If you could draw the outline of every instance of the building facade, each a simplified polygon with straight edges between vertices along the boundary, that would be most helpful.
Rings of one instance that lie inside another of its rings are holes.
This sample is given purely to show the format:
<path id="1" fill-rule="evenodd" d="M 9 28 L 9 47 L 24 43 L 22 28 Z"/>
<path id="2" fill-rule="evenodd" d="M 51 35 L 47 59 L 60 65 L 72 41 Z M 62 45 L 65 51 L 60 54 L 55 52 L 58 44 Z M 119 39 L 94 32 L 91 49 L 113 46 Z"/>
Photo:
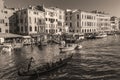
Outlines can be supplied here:
<path id="1" fill-rule="evenodd" d="M 0 33 L 9 33 L 10 26 L 10 22 L 9 18 L 13 15 L 15 11 L 12 9 L 4 8 L 4 1 L 2 0 L 0 0 Z"/>
<path id="2" fill-rule="evenodd" d="M 98 31 L 97 23 L 97 19 L 96 14 L 95 14 L 88 12 L 81 11 L 81 17 L 80 15 L 81 19 L 81 24 L 82 28 L 81 26 L 81 32 L 84 33 L 94 33 Z"/>
<path id="3" fill-rule="evenodd" d="M 111 26 L 113 31 L 119 31 L 119 18 L 118 18 L 114 16 L 112 18 L 111 16 L 110 23 L 111 21 Z"/>
<path id="4" fill-rule="evenodd" d="M 54 7 L 46 8 L 44 6 L 45 12 L 45 17 L 46 21 L 45 22 L 46 26 L 45 31 L 46 29 L 46 33 L 51 34 L 55 34 L 59 32 L 62 32 L 64 27 L 65 19 L 64 20 L 65 15 L 64 10 Z"/>
<path id="5" fill-rule="evenodd" d="M 108 32 L 112 30 L 111 24 L 110 21 L 110 17 L 111 19 L 110 15 L 103 12 L 93 11 L 92 12 L 77 10 L 66 10 L 66 20 L 65 18 L 66 22 L 66 25 L 70 26 L 69 27 L 70 32 L 77 33 L 88 33 L 103 32 Z"/>
<path id="6" fill-rule="evenodd" d="M 67 11 L 66 12 L 66 25 L 70 26 L 69 27 L 69 31 L 75 33 L 92 33 L 97 32 L 98 29 L 97 24 L 97 18 L 96 14 L 85 11 L 77 10 L 69 10 Z"/>
<path id="7" fill-rule="evenodd" d="M 29 7 L 25 9 L 21 9 L 17 11 L 15 15 L 11 17 L 11 21 L 14 23 L 10 23 L 14 25 L 15 23 L 17 28 L 15 28 L 13 28 L 15 29 L 10 31 L 15 32 L 16 30 L 17 29 L 19 32 L 19 34 L 26 34 L 24 35 L 31 34 L 35 34 L 44 33 L 51 34 L 55 34 L 59 32 L 62 32 L 64 27 L 64 21 L 65 23 L 64 16 L 64 10 L 57 8 L 53 7 L 47 8 L 42 5 L 42 6 L 40 5 L 36 6 L 29 6 Z"/>
<path id="8" fill-rule="evenodd" d="M 29 35 L 36 34 L 44 33 L 45 29 L 45 19 L 44 14 L 45 16 L 44 12 L 39 10 L 35 7 L 28 6 L 30 7 L 26 9 L 24 9 L 18 10 L 12 19 L 15 20 L 16 18 L 17 23 L 16 21 L 17 25 L 16 26 L 17 28 L 16 29 L 18 30 L 19 34 L 25 35 Z M 14 17 L 15 19 L 13 19 Z"/>
<path id="9" fill-rule="evenodd" d="M 103 32 L 108 32 L 112 30 L 111 26 L 110 21 L 111 16 L 107 13 L 102 12 L 98 11 L 92 11 L 92 13 L 96 14 L 97 18 L 97 23 L 98 31 Z"/>
<path id="10" fill-rule="evenodd" d="M 120 30 L 120 17 L 119 19 L 119 32 Z"/>
<path id="11" fill-rule="evenodd" d="M 3 9 L 4 7 L 4 1 L 2 0 L 0 0 L 0 9 Z"/>

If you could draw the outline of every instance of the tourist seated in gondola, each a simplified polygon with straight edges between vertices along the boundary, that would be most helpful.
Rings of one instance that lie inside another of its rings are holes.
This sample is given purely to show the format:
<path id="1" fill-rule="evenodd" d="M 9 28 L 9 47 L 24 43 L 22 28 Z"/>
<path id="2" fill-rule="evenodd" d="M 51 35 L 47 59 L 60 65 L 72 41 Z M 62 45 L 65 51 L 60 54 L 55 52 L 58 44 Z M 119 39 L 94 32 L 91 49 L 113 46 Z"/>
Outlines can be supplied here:
<path id="1" fill-rule="evenodd" d="M 45 63 L 47 64 L 43 65 L 42 69 L 45 70 L 50 68 L 50 64 L 49 63 Z"/>
<path id="2" fill-rule="evenodd" d="M 49 69 L 51 67 L 49 62 L 48 64 L 47 62 L 46 67 L 46 69 Z"/>
<path id="3" fill-rule="evenodd" d="M 55 65 L 56 64 L 52 62 L 51 67 L 54 67 Z"/>
<path id="4" fill-rule="evenodd" d="M 63 60 L 60 58 L 59 62 L 62 63 Z"/>

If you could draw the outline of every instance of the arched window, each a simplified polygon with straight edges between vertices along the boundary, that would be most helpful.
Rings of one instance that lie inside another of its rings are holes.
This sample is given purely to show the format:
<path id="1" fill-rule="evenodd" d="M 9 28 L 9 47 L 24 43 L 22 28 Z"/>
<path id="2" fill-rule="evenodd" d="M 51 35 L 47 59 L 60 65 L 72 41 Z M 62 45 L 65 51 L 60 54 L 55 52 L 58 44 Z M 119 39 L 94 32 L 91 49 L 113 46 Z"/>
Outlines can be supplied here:
<path id="1" fill-rule="evenodd" d="M 0 27 L 0 32 L 2 32 L 2 29 Z"/>

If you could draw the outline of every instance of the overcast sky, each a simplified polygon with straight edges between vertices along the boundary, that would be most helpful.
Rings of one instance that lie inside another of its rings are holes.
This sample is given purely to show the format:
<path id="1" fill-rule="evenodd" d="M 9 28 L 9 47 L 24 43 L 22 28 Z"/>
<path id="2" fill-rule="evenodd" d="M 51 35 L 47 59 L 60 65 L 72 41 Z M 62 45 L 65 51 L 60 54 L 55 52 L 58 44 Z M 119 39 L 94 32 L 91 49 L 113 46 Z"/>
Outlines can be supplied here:
<path id="1" fill-rule="evenodd" d="M 8 7 L 15 7 L 13 8 L 18 7 L 26 7 L 28 5 L 36 5 L 43 4 L 47 7 L 52 7 L 52 6 L 56 7 L 54 6 L 64 9 L 69 9 L 67 8 L 72 9 L 79 9 L 87 11 L 97 10 L 104 11 L 108 13 L 111 13 L 109 14 L 115 16 L 120 17 L 120 0 L 5 0 L 5 5 Z"/>

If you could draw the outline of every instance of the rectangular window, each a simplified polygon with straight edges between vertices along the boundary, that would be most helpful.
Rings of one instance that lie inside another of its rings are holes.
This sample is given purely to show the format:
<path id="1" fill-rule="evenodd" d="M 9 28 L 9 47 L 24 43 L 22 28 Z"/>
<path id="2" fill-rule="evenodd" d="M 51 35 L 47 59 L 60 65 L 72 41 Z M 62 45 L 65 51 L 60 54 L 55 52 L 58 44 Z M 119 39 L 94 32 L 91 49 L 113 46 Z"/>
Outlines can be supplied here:
<path id="1" fill-rule="evenodd" d="M 40 24 L 38 25 L 42 24 L 42 20 L 38 18 L 37 24 Z"/>
<path id="2" fill-rule="evenodd" d="M 79 19 L 79 14 L 77 14 L 77 19 Z"/>
<path id="3" fill-rule="evenodd" d="M 26 14 L 26 11 L 24 11 L 24 14 Z"/>
<path id="4" fill-rule="evenodd" d="M 72 16 L 70 16 L 70 20 L 72 20 Z"/>
<path id="5" fill-rule="evenodd" d="M 35 25 L 35 31 L 37 31 L 37 27 Z"/>
<path id="6" fill-rule="evenodd" d="M 32 27 L 30 25 L 30 31 L 32 31 Z"/>
<path id="7" fill-rule="evenodd" d="M 34 12 L 34 14 L 37 14 L 37 12 Z"/>
<path id="8" fill-rule="evenodd" d="M 48 30 L 46 30 L 46 33 L 48 33 Z"/>
<path id="9" fill-rule="evenodd" d="M 77 22 L 77 27 L 79 27 L 79 22 Z"/>
<path id="10" fill-rule="evenodd" d="M 47 22 L 47 17 L 46 20 Z"/>
<path id="11" fill-rule="evenodd" d="M 3 12 L 7 14 L 9 12 L 5 11 Z"/>
<path id="12" fill-rule="evenodd" d="M 23 23 L 23 19 L 20 19 L 20 23 Z"/>
<path id="13" fill-rule="evenodd" d="M 79 32 L 77 29 L 77 34 Z"/>
<path id="14" fill-rule="evenodd" d="M 8 30 L 6 28 L 5 32 L 8 33 Z"/>
<path id="15" fill-rule="evenodd" d="M 8 23 L 5 23 L 5 26 L 8 26 Z"/>
<path id="16" fill-rule="evenodd" d="M 35 19 L 35 24 L 37 21 L 35 17 Z"/>
<path id="17" fill-rule="evenodd" d="M 0 32 L 2 32 L 1 28 L 0 27 Z"/>
<path id="18" fill-rule="evenodd" d="M 57 34 L 57 29 L 56 32 Z"/>
<path id="19" fill-rule="evenodd" d="M 70 23 L 70 27 L 72 27 L 72 23 Z"/>
<path id="20" fill-rule="evenodd" d="M 0 23 L 3 24 L 4 23 L 4 19 L 0 19 Z"/>
<path id="21" fill-rule="evenodd" d="M 23 32 L 23 27 L 21 27 L 21 32 Z"/>

